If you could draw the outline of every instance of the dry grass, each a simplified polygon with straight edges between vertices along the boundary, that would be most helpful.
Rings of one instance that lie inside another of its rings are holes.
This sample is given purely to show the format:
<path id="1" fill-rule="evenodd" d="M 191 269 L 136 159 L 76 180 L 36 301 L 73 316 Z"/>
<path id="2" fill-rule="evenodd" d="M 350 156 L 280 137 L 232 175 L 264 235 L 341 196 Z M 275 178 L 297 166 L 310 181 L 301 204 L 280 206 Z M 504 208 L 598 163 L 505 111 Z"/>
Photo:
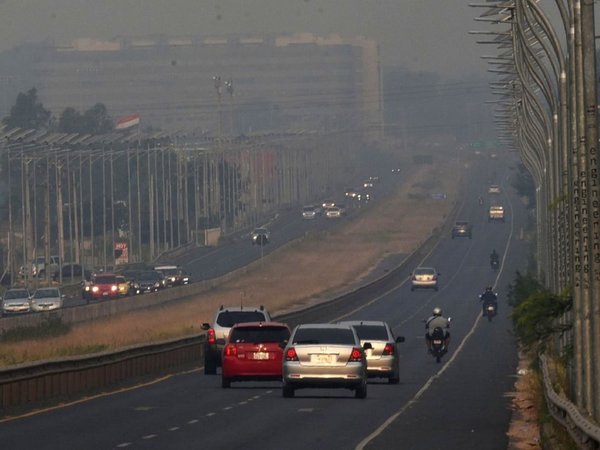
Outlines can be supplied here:
<path id="1" fill-rule="evenodd" d="M 0 344 L 0 366 L 42 359 L 86 353 L 95 350 L 111 349 L 146 342 L 198 333 L 201 322 L 210 322 L 215 310 L 221 304 L 262 304 L 274 313 L 308 304 L 328 294 L 341 291 L 356 283 L 387 255 L 412 252 L 441 223 L 452 207 L 458 187 L 457 168 L 447 163 L 443 169 L 435 167 L 416 167 L 397 194 L 384 202 L 379 202 L 353 221 L 341 222 L 335 231 L 318 233 L 310 238 L 300 240 L 268 256 L 253 270 L 235 281 L 196 298 L 178 302 L 176 306 L 171 305 L 127 314 L 113 318 L 74 326 L 71 332 L 59 337 Z M 416 190 L 421 190 L 424 182 L 435 192 L 443 191 L 449 195 L 446 201 L 428 199 L 416 200 L 410 194 Z"/>

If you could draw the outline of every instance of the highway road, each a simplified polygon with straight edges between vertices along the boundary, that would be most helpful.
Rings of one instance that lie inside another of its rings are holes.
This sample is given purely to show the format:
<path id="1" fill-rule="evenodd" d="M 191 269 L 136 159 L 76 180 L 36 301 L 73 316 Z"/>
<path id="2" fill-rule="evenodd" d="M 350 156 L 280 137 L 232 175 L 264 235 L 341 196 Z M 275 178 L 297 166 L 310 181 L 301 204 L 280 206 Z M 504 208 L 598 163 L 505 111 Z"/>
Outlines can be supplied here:
<path id="1" fill-rule="evenodd" d="M 390 448 L 462 450 L 466 448 L 506 449 L 506 433 L 510 417 L 510 399 L 507 395 L 513 387 L 517 361 L 516 345 L 511 333 L 505 294 L 516 270 L 525 270 L 528 253 L 527 244 L 518 238 L 527 215 L 507 180 L 513 172 L 508 168 L 491 168 L 487 164 L 473 170 L 459 217 L 473 222 L 473 239 L 453 239 L 444 235 L 422 264 L 436 267 L 441 274 L 439 291 L 411 291 L 406 281 L 377 298 L 366 298 L 361 308 L 311 311 L 302 321 L 333 321 L 345 319 L 382 319 L 388 321 L 396 334 L 406 336 L 406 341 L 398 346 L 401 356 L 400 385 L 389 385 L 381 379 L 369 382 L 367 399 L 355 399 L 352 392 L 343 390 L 299 390 L 293 399 L 282 399 L 280 383 L 234 383 L 231 389 L 221 389 L 219 376 L 205 376 L 200 369 L 178 374 L 141 387 L 80 402 L 26 417 L 0 423 L 0 440 L 3 448 L 85 449 L 195 449 L 199 448 L 222 449 L 386 449 Z M 452 316 L 452 343 L 449 353 L 439 365 L 425 352 L 423 320 L 434 306 L 442 306 L 445 314 Z M 500 198 L 507 210 L 507 223 L 487 223 L 486 207 L 476 202 L 492 179 L 505 188 Z M 488 284 L 495 286 L 500 295 L 500 312 L 493 322 L 481 321 L 477 294 Z M 502 255 L 502 266 L 496 273 L 490 269 L 488 256 L 493 247 Z"/>

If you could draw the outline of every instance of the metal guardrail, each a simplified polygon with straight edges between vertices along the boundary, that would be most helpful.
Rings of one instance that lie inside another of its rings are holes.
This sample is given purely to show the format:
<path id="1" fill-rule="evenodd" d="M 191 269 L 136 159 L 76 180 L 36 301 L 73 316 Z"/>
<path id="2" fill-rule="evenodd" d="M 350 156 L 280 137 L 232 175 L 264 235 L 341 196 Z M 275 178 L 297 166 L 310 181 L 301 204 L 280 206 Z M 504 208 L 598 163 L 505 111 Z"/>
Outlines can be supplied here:
<path id="1" fill-rule="evenodd" d="M 53 399 L 72 398 L 85 393 L 98 392 L 127 380 L 138 380 L 151 375 L 155 376 L 168 371 L 175 367 L 197 364 L 203 357 L 205 335 L 194 335 L 183 338 L 179 338 L 152 344 L 146 344 L 124 348 L 115 352 L 105 352 L 83 357 L 75 357 L 13 366 L 0 371 L 0 416 L 4 415 L 7 409 L 23 407 Z"/>
<path id="2" fill-rule="evenodd" d="M 580 448 L 588 450 L 596 449 L 600 449 L 600 426 L 591 419 L 585 416 L 575 405 L 565 398 L 556 393 L 553 387 L 545 355 L 541 355 L 540 358 L 543 380 L 546 401 L 551 414 L 570 434 Z"/>
<path id="3" fill-rule="evenodd" d="M 7 409 L 21 409 L 37 405 L 41 402 L 71 398 L 113 387 L 126 380 L 133 380 L 166 372 L 176 367 L 191 365 L 199 366 L 204 356 L 205 334 L 199 334 L 163 342 L 130 347 L 114 352 L 105 352 L 82 357 L 76 357 L 14 366 L 0 370 L 0 417 L 6 414 Z M 403 273 L 407 266 L 414 264 L 428 253 L 437 243 L 442 235 L 450 231 L 451 224 L 460 207 L 456 203 L 442 225 L 397 267 L 385 275 L 367 284 L 354 289 L 340 296 L 306 309 L 274 317 L 275 320 L 286 321 L 292 325 L 305 320 L 314 321 L 330 310 L 339 310 L 340 305 L 359 304 L 372 295 L 378 295 L 386 291 L 406 277 Z"/>

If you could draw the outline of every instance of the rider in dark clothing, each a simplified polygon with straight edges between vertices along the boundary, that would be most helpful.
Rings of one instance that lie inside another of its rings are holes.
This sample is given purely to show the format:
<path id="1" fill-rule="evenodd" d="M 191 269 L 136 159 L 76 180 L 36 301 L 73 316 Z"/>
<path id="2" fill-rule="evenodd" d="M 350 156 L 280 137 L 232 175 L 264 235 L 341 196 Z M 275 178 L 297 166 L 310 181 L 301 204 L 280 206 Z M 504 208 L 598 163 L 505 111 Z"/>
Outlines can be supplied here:
<path id="1" fill-rule="evenodd" d="M 497 311 L 498 307 L 497 300 L 497 296 L 493 291 L 492 286 L 487 286 L 484 292 L 484 293 L 480 295 L 480 300 L 482 303 L 482 307 L 483 313 L 485 316 L 487 306 L 490 304 L 494 305 Z"/>
<path id="2" fill-rule="evenodd" d="M 492 253 L 490 255 L 490 262 L 497 261 L 499 260 L 499 256 L 495 249 L 493 249 Z"/>

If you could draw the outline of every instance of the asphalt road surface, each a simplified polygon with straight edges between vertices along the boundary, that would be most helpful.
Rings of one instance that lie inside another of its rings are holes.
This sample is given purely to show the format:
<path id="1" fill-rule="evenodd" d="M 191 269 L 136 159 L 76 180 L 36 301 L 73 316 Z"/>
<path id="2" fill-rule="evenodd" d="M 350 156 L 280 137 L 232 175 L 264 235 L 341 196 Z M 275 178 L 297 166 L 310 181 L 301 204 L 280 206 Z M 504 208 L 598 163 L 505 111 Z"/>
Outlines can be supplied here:
<path id="1" fill-rule="evenodd" d="M 411 291 L 406 281 L 378 298 L 366 298 L 362 308 L 349 311 L 340 310 L 309 319 L 320 322 L 347 319 L 388 320 L 396 335 L 406 336 L 406 342 L 397 345 L 401 355 L 400 385 L 390 385 L 378 379 L 369 382 L 367 399 L 355 399 L 352 391 L 328 389 L 298 390 L 295 398 L 282 399 L 280 382 L 233 383 L 231 389 L 221 389 L 219 376 L 206 376 L 198 369 L 137 388 L 68 405 L 30 416 L 0 423 L 0 441 L 6 449 L 114 449 L 118 448 L 147 449 L 358 449 L 505 449 L 508 441 L 506 435 L 510 418 L 510 398 L 506 395 L 513 387 L 517 361 L 516 345 L 511 333 L 505 294 L 516 270 L 524 270 L 528 253 L 527 244 L 519 238 L 527 215 L 506 179 L 513 173 L 510 169 L 492 169 L 482 166 L 473 170 L 459 218 L 473 222 L 473 239 L 453 239 L 445 235 L 421 264 L 436 267 L 441 274 L 439 291 Z M 453 317 L 451 350 L 439 365 L 425 350 L 423 318 L 427 318 L 434 306 L 442 306 L 445 315 Z M 487 203 L 482 206 L 476 201 L 495 177 L 504 191 L 495 201 L 502 201 L 507 211 L 506 223 L 487 223 Z M 486 285 L 493 285 L 500 296 L 499 314 L 491 323 L 481 320 L 481 308 L 477 296 Z M 501 270 L 491 271 L 488 257 L 493 247 L 501 254 Z"/>

